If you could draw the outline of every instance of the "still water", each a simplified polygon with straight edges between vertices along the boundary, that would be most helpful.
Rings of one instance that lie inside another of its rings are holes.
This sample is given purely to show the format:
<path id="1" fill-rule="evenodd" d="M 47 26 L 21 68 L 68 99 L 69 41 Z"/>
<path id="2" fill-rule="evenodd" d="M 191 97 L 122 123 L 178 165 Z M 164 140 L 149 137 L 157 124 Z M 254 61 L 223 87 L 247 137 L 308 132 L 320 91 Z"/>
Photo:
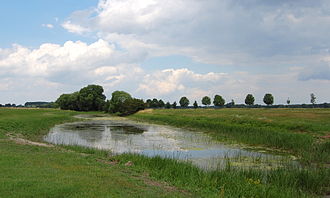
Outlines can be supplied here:
<path id="1" fill-rule="evenodd" d="M 106 119 L 102 118 L 95 118 L 80 122 L 68 123 L 55 126 L 45 138 L 45 141 L 55 144 L 68 145 L 76 145 L 108 150 L 115 154 L 127 153 L 127 152 L 143 154 L 149 156 L 157 156 L 166 157 L 189 161 L 198 166 L 205 169 L 213 169 L 222 167 L 230 160 L 233 165 L 250 167 L 267 168 L 278 166 L 288 159 L 287 157 L 274 155 L 243 149 L 238 146 L 228 145 L 214 140 L 209 136 L 201 132 L 193 132 L 171 127 L 141 123 L 123 119 L 107 118 Z"/>

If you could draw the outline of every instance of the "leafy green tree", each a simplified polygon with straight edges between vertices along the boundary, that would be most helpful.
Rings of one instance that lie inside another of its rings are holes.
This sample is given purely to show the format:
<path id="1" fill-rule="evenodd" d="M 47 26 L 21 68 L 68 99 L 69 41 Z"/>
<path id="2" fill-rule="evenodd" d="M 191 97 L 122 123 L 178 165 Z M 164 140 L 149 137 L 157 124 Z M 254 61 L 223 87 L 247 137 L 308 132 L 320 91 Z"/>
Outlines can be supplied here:
<path id="1" fill-rule="evenodd" d="M 163 108 L 165 107 L 165 102 L 164 104 L 163 100 L 160 99 L 158 102 L 158 107 Z"/>
<path id="2" fill-rule="evenodd" d="M 69 104 L 70 106 L 69 101 L 70 94 L 62 94 L 56 101 L 56 102 L 62 110 L 69 110 Z"/>
<path id="3" fill-rule="evenodd" d="M 147 99 L 146 102 L 146 106 L 147 108 L 151 108 L 152 100 L 151 99 Z"/>
<path id="4" fill-rule="evenodd" d="M 71 110 L 80 111 L 79 104 L 79 92 L 75 92 L 71 94 L 62 94 L 56 101 L 56 102 L 61 109 L 64 110 Z"/>
<path id="5" fill-rule="evenodd" d="M 177 101 L 173 102 L 172 107 L 174 109 L 178 108 L 177 107 L 177 102 L 175 102 Z"/>
<path id="6" fill-rule="evenodd" d="M 88 85 L 80 90 L 79 92 L 78 99 L 78 107 L 80 111 L 96 111 L 103 110 L 103 108 L 105 104 L 105 100 L 106 96 L 103 94 L 104 90 L 102 86 L 98 85 Z"/>
<path id="7" fill-rule="evenodd" d="M 311 93 L 310 95 L 311 99 L 312 100 L 310 100 L 313 105 L 316 103 L 316 98 L 314 94 L 315 93 Z"/>
<path id="8" fill-rule="evenodd" d="M 129 93 L 122 91 L 116 91 L 112 93 L 112 97 L 110 101 L 109 108 L 108 112 L 109 111 L 111 113 L 115 113 L 120 112 L 120 110 L 122 107 L 125 101 L 129 99 L 132 99 L 131 95 Z"/>
<path id="9" fill-rule="evenodd" d="M 133 114 L 141 110 L 145 109 L 145 104 L 143 100 L 134 98 L 130 98 L 130 99 L 125 100 L 121 105 L 118 111 L 120 116 L 125 116 Z"/>
<path id="10" fill-rule="evenodd" d="M 159 102 L 155 97 L 151 102 L 150 107 L 153 108 L 158 108 L 160 106 Z"/>
<path id="11" fill-rule="evenodd" d="M 62 109 L 66 110 L 87 111 L 98 111 L 103 110 L 105 105 L 106 105 L 105 98 L 107 98 L 103 94 L 103 87 L 98 85 L 89 85 L 86 87 L 82 88 L 79 92 L 75 92 L 71 94 L 63 94 L 56 100 L 56 104 Z"/>
<path id="12" fill-rule="evenodd" d="M 198 107 L 197 101 L 196 100 L 193 104 L 193 106 L 196 110 Z"/>
<path id="13" fill-rule="evenodd" d="M 69 105 L 69 109 L 72 110 L 78 111 L 82 111 L 82 110 L 79 105 L 79 102 L 80 96 L 79 92 L 75 92 L 71 94 L 69 94 L 69 102 L 68 100 Z"/>
<path id="14" fill-rule="evenodd" d="M 215 95 L 213 103 L 215 106 L 224 106 L 225 102 L 226 101 L 222 98 L 223 97 L 219 95 Z"/>
<path id="15" fill-rule="evenodd" d="M 132 98 L 130 94 L 126 92 L 122 91 L 116 91 L 112 93 L 112 97 L 110 101 L 109 110 L 110 113 L 116 113 L 120 115 L 120 116 L 124 116 L 132 114 L 140 110 L 146 109 L 145 108 L 146 105 L 143 100 L 134 98 Z"/>
<path id="16" fill-rule="evenodd" d="M 245 99 L 245 104 L 248 105 L 253 105 L 255 101 L 255 99 L 253 95 L 252 94 L 248 94 Z"/>
<path id="17" fill-rule="evenodd" d="M 272 105 L 274 102 L 274 96 L 273 98 L 272 94 L 269 93 L 265 94 L 265 95 L 263 99 L 263 102 L 268 105 Z"/>
<path id="18" fill-rule="evenodd" d="M 208 106 L 211 104 L 211 100 L 210 97 L 206 96 L 205 95 L 202 99 L 202 104 Z"/>
<path id="19" fill-rule="evenodd" d="M 179 102 L 181 107 L 188 107 L 189 103 L 190 103 L 187 97 L 182 97 Z"/>
<path id="20" fill-rule="evenodd" d="M 169 103 L 168 101 L 165 105 L 165 106 L 166 109 L 170 109 L 171 107 L 170 101 Z"/>

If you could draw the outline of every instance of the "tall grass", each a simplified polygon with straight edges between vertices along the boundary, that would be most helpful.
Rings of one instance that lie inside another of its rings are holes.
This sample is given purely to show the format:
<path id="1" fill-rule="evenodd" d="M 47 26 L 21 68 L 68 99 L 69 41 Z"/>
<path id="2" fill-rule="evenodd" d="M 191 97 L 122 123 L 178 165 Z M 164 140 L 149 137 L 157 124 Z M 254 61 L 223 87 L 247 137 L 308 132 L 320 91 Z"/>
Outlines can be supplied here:
<path id="1" fill-rule="evenodd" d="M 47 109 L 10 109 L 0 108 L 0 197 L 7 198 L 36 197 L 65 197 L 69 198 L 86 197 L 192 197 L 177 190 L 168 191 L 161 186 L 150 185 L 145 183 L 144 178 L 137 176 L 136 172 L 129 167 L 111 166 L 98 159 L 107 157 L 109 152 L 74 146 L 57 146 L 52 148 L 29 145 L 17 144 L 13 141 L 8 140 L 7 134 L 14 136 L 18 136 L 32 140 L 41 140 L 43 135 L 47 134 L 50 128 L 57 124 L 74 120 L 71 116 L 77 114 L 76 112 Z"/>
<path id="2" fill-rule="evenodd" d="M 53 109 L 10 109 L 2 108 L 0 111 L 0 138 L 5 136 L 9 133 L 14 134 L 18 134 L 23 136 L 26 138 L 33 140 L 41 140 L 43 135 L 47 134 L 50 128 L 57 124 L 65 122 L 69 122 L 77 119 L 73 118 L 72 116 L 77 114 L 77 112 L 69 111 L 64 111 Z"/>
<path id="3" fill-rule="evenodd" d="M 207 132 L 212 135 L 215 139 L 222 141 L 228 139 L 252 145 L 259 145 L 270 148 L 286 150 L 300 157 L 307 162 L 330 162 L 330 145 L 329 141 L 317 141 L 314 134 L 320 134 L 324 133 L 315 129 L 330 130 L 330 126 L 326 128 L 319 127 L 323 122 L 326 127 L 329 121 L 322 120 L 317 123 L 311 119 L 304 123 L 304 127 L 300 127 L 293 122 L 295 121 L 290 122 L 290 116 L 285 120 L 279 120 L 276 116 L 269 114 L 267 120 L 258 118 L 264 118 L 263 115 L 256 116 L 259 112 L 257 111 L 265 112 L 269 111 L 261 109 L 248 111 L 242 110 L 241 111 L 233 110 L 234 114 L 228 110 L 207 110 L 158 110 L 143 112 L 131 116 L 132 119 L 157 123 Z M 296 130 L 302 130 L 302 128 L 306 129 L 303 133 Z M 290 111 L 286 110 L 286 114 L 290 115 Z M 275 110 L 271 110 L 273 115 Z M 330 120 L 330 110 L 328 117 Z"/>
<path id="4" fill-rule="evenodd" d="M 135 154 L 125 154 L 113 157 L 123 163 L 131 160 L 137 169 L 142 172 L 147 171 L 154 177 L 177 186 L 183 187 L 206 197 L 294 197 L 311 197 L 328 192 L 330 180 L 330 170 L 325 168 L 317 169 L 304 169 L 296 167 L 287 167 L 274 170 L 237 169 L 232 167 L 228 164 L 226 168 L 213 171 L 205 171 L 196 167 L 189 163 L 185 163 L 170 159 L 165 159 L 157 156 L 150 158 Z"/>

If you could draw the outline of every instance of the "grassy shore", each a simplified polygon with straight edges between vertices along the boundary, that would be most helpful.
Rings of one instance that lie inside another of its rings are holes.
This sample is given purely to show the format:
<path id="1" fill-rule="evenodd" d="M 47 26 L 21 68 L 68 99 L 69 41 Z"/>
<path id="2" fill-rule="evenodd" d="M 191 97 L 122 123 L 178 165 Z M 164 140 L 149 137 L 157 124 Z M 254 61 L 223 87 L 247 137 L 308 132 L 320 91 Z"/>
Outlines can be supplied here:
<path id="1" fill-rule="evenodd" d="M 76 120 L 72 117 L 77 112 L 54 110 L 28 110 L 0 109 L 0 197 L 315 197 L 324 195 L 329 192 L 330 174 L 329 169 L 321 168 L 306 168 L 288 167 L 275 170 L 243 170 L 235 169 L 229 166 L 222 170 L 212 171 L 207 172 L 197 168 L 190 164 L 157 157 L 150 158 L 134 154 L 125 154 L 117 156 L 111 156 L 108 151 L 102 151 L 73 146 L 42 147 L 14 142 L 15 139 L 10 140 L 8 134 L 12 137 L 18 137 L 36 141 L 40 141 L 50 128 L 56 124 Z M 170 112 L 163 111 L 143 112 L 133 116 L 136 120 L 148 114 L 154 114 L 155 119 L 160 114 L 166 114 Z M 171 112 L 180 118 L 180 112 L 185 118 L 193 112 L 179 110 Z M 323 132 L 318 131 L 308 134 L 314 143 L 314 135 L 323 136 Z M 196 118 L 205 119 L 202 110 L 200 116 L 195 114 Z M 153 121 L 145 116 L 144 120 Z M 202 128 L 206 131 L 212 132 L 206 128 Z M 180 127 L 189 127 L 182 124 Z M 159 120 L 160 123 L 166 123 Z"/>
<path id="2" fill-rule="evenodd" d="M 130 117 L 137 120 L 169 125 L 178 127 L 207 132 L 220 141 L 233 141 L 254 146 L 262 146 L 266 148 L 278 149 L 289 152 L 299 157 L 306 163 L 313 162 L 330 163 L 330 143 L 329 138 L 324 137 L 330 135 L 330 109 L 186 109 L 164 110 L 145 110 Z"/>
<path id="3" fill-rule="evenodd" d="M 45 147 L 29 145 L 29 143 L 15 142 L 15 137 L 23 138 L 35 141 L 41 140 L 43 135 L 47 134 L 50 128 L 59 123 L 74 121 L 73 115 L 78 113 L 69 111 L 34 109 L 0 109 L 0 198 L 23 197 L 191 197 L 188 192 L 184 192 L 174 187 L 169 189 L 167 185 L 147 176 L 143 176 L 130 167 L 118 164 L 112 166 L 107 156 L 108 152 L 76 147 L 67 148 L 59 146 L 51 147 Z"/>

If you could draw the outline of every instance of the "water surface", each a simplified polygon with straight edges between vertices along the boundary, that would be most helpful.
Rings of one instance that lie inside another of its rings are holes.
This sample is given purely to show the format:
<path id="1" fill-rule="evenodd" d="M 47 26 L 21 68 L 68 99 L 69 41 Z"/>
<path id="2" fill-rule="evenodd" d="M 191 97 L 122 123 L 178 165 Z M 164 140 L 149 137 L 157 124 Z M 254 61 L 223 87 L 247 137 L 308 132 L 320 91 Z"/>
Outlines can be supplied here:
<path id="1" fill-rule="evenodd" d="M 65 145 L 76 145 L 102 149 L 110 150 L 115 154 L 127 153 L 127 152 L 143 154 L 149 156 L 158 156 L 174 158 L 181 160 L 187 160 L 202 168 L 209 169 L 213 169 L 224 166 L 228 158 L 235 165 L 253 167 L 261 167 L 267 168 L 280 165 L 285 160 L 286 162 L 286 157 L 246 150 L 239 147 L 225 144 L 214 140 L 203 132 L 193 132 L 171 127 L 149 124 L 135 122 L 130 120 L 105 118 L 100 117 L 80 122 L 68 123 L 55 126 L 45 138 L 46 142 Z"/>

